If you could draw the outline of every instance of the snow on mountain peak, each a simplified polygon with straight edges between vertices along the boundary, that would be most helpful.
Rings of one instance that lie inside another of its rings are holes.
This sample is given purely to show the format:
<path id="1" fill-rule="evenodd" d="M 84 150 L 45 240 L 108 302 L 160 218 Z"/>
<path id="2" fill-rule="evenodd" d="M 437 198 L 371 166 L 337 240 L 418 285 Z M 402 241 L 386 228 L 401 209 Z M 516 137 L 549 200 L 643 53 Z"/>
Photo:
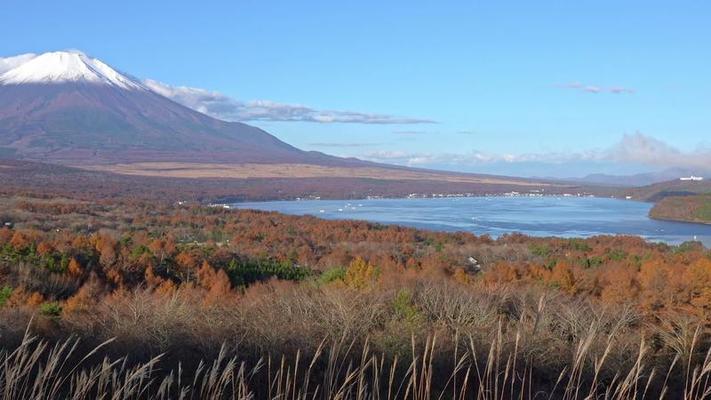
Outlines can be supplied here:
<path id="1" fill-rule="evenodd" d="M 15 68 L 20 65 L 36 57 L 37 55 L 32 53 L 29 53 L 16 56 L 4 58 L 0 58 L 0 75 L 1 75 L 10 70 Z"/>
<path id="2" fill-rule="evenodd" d="M 39 55 L 29 54 L 13 57 L 0 59 L 0 85 L 13 85 L 33 83 L 56 83 L 79 82 L 113 86 L 124 89 L 145 89 L 144 85 L 136 80 L 120 73 L 98 59 L 90 57 L 78 51 L 60 51 L 46 53 Z"/>

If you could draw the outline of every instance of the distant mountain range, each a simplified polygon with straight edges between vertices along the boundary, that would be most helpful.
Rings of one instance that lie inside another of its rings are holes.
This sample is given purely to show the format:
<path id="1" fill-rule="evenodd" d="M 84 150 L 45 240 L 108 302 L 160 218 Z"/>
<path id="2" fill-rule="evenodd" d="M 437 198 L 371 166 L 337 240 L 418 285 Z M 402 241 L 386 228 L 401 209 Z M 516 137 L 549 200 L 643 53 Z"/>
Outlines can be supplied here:
<path id="1" fill-rule="evenodd" d="M 638 187 L 651 185 L 663 182 L 678 180 L 683 177 L 696 176 L 711 178 L 711 171 L 703 171 L 678 168 L 671 168 L 660 171 L 627 175 L 592 174 L 579 178 L 568 178 L 563 180 L 582 184 L 611 186 Z"/>
<path id="2" fill-rule="evenodd" d="M 80 52 L 54 52 L 38 55 L 26 55 L 6 59 L 0 66 L 0 154 L 25 159 L 77 165 L 124 162 L 159 161 L 252 163 L 297 163 L 344 166 L 372 165 L 362 161 L 333 157 L 321 153 L 302 151 L 258 128 L 241 123 L 218 120 L 176 103 L 151 90 L 140 81 Z"/>

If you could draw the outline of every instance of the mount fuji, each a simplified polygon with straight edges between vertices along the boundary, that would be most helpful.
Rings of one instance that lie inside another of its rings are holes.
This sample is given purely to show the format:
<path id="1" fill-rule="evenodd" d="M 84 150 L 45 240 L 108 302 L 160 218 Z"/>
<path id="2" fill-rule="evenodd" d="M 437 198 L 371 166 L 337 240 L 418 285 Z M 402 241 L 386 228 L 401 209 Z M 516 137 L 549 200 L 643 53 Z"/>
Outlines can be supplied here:
<path id="1" fill-rule="evenodd" d="M 349 166 L 369 163 L 300 150 L 255 127 L 241 123 L 218 120 L 172 101 L 147 87 L 141 80 L 119 71 L 99 60 L 77 51 L 63 51 L 40 54 L 28 54 L 0 59 L 0 156 L 75 165 L 90 165 L 116 163 L 160 161 L 243 163 L 290 163 Z"/>

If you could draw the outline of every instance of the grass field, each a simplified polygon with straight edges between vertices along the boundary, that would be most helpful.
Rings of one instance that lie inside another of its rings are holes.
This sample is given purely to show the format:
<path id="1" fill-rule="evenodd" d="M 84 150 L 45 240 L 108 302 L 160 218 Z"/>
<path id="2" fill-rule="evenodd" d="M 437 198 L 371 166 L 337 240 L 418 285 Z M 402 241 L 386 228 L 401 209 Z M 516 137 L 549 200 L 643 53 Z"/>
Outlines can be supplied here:
<path id="1" fill-rule="evenodd" d="M 95 165 L 82 168 L 129 175 L 181 178 L 235 178 L 239 179 L 262 178 L 319 178 L 323 177 L 360 178 L 366 178 L 392 180 L 436 180 L 448 182 L 494 184 L 503 184 L 521 186 L 551 186 L 550 183 L 531 181 L 525 179 L 482 176 L 462 174 L 449 174 L 441 172 L 381 168 L 375 167 L 337 167 L 303 164 L 225 164 L 160 162 L 144 162 L 140 163 L 101 165 Z"/>

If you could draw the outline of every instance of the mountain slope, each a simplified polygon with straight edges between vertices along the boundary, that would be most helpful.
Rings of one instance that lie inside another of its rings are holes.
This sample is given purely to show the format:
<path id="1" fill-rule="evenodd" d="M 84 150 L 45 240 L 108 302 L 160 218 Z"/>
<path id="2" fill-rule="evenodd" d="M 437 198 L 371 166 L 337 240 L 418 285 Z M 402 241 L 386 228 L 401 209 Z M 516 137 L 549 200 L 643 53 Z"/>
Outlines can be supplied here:
<path id="1" fill-rule="evenodd" d="M 21 158 L 81 165 L 103 163 L 172 160 L 197 162 L 268 163 L 275 162 L 329 165 L 355 165 L 358 161 L 341 159 L 314 152 L 306 152 L 289 145 L 260 129 L 245 124 L 220 121 L 178 104 L 150 90 L 138 80 L 115 70 L 102 62 L 77 52 L 55 52 L 36 56 L 30 55 L 14 57 L 16 61 L 0 67 L 0 153 Z"/>
<path id="2" fill-rule="evenodd" d="M 699 181 L 684 181 L 676 179 L 670 181 L 658 183 L 644 187 L 634 188 L 629 188 L 617 191 L 621 195 L 629 195 L 636 199 L 651 202 L 658 202 L 667 197 L 690 196 L 701 194 L 711 194 L 711 181 L 707 180 Z"/>

